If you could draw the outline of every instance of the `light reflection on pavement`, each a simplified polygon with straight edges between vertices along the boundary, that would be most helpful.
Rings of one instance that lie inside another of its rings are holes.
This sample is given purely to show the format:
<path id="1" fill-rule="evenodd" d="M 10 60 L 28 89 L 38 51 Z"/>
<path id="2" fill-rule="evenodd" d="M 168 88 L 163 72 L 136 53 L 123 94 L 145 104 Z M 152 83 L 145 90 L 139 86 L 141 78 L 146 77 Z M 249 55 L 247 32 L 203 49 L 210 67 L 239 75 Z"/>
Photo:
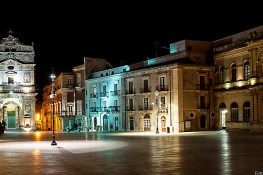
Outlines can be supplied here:
<path id="1" fill-rule="evenodd" d="M 81 153 L 92 152 L 103 151 L 112 149 L 116 149 L 127 146 L 127 143 L 120 141 L 99 141 L 101 140 L 94 141 L 90 140 L 88 141 L 78 140 L 74 140 L 72 141 L 57 141 L 58 146 L 52 146 L 50 145 L 50 141 L 39 141 L 37 142 L 33 141 L 19 142 L 15 142 L 1 143 L 0 146 L 0 151 L 3 152 L 35 152 L 36 150 L 40 153 L 55 153 L 57 154 L 61 153 L 61 150 L 65 150 L 70 152 L 73 153 Z"/>

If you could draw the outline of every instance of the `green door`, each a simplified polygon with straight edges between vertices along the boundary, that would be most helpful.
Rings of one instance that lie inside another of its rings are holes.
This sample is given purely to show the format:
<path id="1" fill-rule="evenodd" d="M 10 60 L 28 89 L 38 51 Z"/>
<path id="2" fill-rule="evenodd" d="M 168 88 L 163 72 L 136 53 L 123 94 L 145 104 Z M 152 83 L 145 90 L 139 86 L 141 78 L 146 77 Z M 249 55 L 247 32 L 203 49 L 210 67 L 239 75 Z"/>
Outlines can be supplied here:
<path id="1" fill-rule="evenodd" d="M 8 114 L 7 118 L 8 120 L 7 125 L 8 123 L 7 128 L 15 128 L 16 120 L 15 111 L 8 111 L 7 116 Z"/>

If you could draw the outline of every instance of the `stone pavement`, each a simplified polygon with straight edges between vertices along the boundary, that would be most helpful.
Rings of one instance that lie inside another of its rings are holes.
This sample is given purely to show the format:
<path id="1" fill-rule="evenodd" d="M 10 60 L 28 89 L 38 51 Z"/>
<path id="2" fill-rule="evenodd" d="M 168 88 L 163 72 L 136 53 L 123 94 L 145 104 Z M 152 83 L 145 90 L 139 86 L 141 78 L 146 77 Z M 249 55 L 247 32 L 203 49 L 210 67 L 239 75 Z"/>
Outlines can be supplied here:
<path id="1" fill-rule="evenodd" d="M 52 136 L 52 131 L 28 132 L 6 131 L 5 134 L 0 136 L 0 175 L 47 175 L 52 174 L 75 175 L 101 175 L 157 175 L 161 174 L 170 175 L 176 175 L 209 174 L 213 175 L 242 174 L 246 175 L 263 174 L 263 134 L 257 133 L 250 133 L 246 131 L 213 131 L 174 133 L 156 134 L 152 132 L 126 132 L 114 133 L 92 132 L 87 133 L 83 132 L 78 133 L 76 132 L 67 133 L 61 132 L 55 132 L 56 146 L 51 146 Z"/>

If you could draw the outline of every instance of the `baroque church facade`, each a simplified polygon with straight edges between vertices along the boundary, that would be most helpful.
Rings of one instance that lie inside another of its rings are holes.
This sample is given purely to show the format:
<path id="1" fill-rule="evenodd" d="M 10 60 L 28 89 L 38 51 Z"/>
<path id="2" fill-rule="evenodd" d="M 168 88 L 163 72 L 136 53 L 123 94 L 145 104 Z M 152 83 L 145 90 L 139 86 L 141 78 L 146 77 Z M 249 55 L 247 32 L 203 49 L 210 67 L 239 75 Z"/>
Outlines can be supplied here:
<path id="1" fill-rule="evenodd" d="M 12 35 L 12 32 L 9 32 L 8 36 L 0 41 L 0 120 L 6 122 L 6 129 L 19 129 L 24 130 L 29 129 L 36 130 L 35 117 L 36 99 L 37 91 L 35 83 L 35 65 L 34 60 L 35 54 L 33 45 L 25 45 Z"/>

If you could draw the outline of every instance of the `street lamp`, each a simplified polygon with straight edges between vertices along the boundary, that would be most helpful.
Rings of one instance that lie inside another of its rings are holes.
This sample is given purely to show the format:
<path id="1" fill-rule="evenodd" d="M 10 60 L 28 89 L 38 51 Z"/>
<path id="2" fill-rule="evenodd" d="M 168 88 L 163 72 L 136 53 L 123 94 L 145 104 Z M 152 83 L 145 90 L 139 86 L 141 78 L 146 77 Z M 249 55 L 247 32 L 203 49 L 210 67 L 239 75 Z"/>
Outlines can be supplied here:
<path id="1" fill-rule="evenodd" d="M 57 145 L 56 141 L 55 140 L 54 125 L 54 99 L 56 95 L 55 92 L 55 88 L 54 81 L 56 77 L 56 75 L 55 75 L 52 67 L 52 73 L 50 77 L 52 81 L 52 86 L 50 98 L 52 98 L 52 140 L 51 145 Z"/>
<path id="2" fill-rule="evenodd" d="M 155 96 L 157 111 L 157 123 L 156 130 L 156 134 L 159 134 L 158 123 L 158 114 L 159 110 L 158 101 L 159 92 L 157 91 L 155 92 Z"/>

